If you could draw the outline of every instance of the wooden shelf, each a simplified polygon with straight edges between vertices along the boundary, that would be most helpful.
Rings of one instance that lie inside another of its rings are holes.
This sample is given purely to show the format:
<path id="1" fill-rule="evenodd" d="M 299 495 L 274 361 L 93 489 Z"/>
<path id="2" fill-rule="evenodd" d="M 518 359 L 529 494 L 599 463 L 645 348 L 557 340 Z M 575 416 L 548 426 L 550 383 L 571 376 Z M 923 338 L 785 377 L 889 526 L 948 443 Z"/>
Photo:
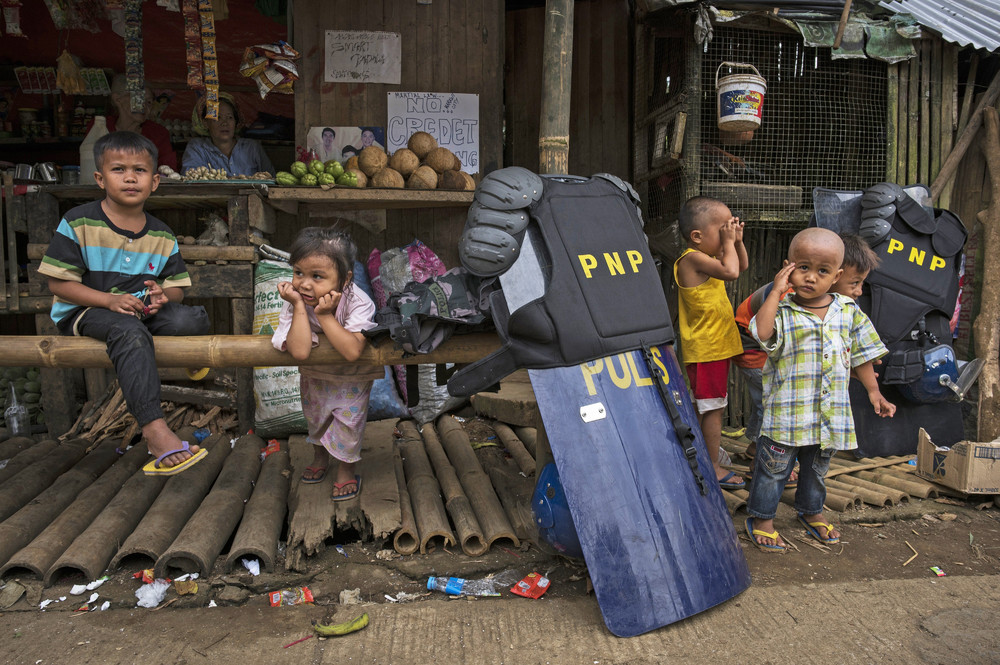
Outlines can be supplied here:
<path id="1" fill-rule="evenodd" d="M 244 183 L 167 183 L 161 181 L 161 186 L 150 196 L 149 203 L 158 209 L 173 208 L 198 208 L 224 206 L 233 197 L 250 189 L 256 189 L 264 194 L 268 186 L 250 181 Z M 96 185 L 46 185 L 41 189 L 61 201 L 92 201 L 103 197 L 103 191 Z"/>
<path id="2" fill-rule="evenodd" d="M 473 202 L 474 191 L 435 190 L 416 190 L 381 188 L 359 188 L 336 187 L 326 190 L 316 187 L 291 187 L 269 186 L 267 192 L 268 201 L 276 207 L 284 210 L 290 207 L 297 207 L 298 203 L 331 205 L 344 210 L 467 207 Z"/>

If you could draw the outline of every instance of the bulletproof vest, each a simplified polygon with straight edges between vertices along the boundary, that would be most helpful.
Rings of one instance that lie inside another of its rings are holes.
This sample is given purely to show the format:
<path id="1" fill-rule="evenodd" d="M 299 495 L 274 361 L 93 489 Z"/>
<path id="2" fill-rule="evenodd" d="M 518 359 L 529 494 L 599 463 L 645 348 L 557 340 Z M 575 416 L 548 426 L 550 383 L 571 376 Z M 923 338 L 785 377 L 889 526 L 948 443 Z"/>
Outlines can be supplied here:
<path id="1" fill-rule="evenodd" d="M 599 175 L 588 179 L 569 176 L 541 176 L 542 190 L 537 199 L 526 198 L 529 223 L 516 240 L 521 241 L 525 235 L 539 239 L 531 256 L 521 253 L 509 273 L 500 276 L 501 289 L 489 295 L 489 306 L 503 346 L 498 351 L 456 372 L 447 383 L 450 394 L 463 397 L 490 387 L 516 369 L 571 366 L 613 354 L 657 344 L 672 343 L 674 336 L 669 312 L 659 275 L 642 229 L 637 197 L 629 185 L 613 176 Z M 513 309 L 508 304 L 521 301 L 518 281 L 511 278 L 521 261 L 537 261 L 540 284 L 531 284 L 529 291 L 545 293 Z"/>
<path id="2" fill-rule="evenodd" d="M 950 321 L 956 305 L 961 267 L 961 251 L 968 236 L 964 226 L 955 214 L 945 210 L 935 210 L 933 217 L 906 195 L 897 204 L 897 211 L 888 221 L 891 227 L 886 235 L 871 246 L 881 260 L 880 267 L 867 277 L 869 293 L 858 302 L 867 313 L 890 351 L 882 374 L 884 383 L 907 383 L 919 377 L 923 371 L 922 349 L 938 342 L 947 343 L 950 339 Z"/>

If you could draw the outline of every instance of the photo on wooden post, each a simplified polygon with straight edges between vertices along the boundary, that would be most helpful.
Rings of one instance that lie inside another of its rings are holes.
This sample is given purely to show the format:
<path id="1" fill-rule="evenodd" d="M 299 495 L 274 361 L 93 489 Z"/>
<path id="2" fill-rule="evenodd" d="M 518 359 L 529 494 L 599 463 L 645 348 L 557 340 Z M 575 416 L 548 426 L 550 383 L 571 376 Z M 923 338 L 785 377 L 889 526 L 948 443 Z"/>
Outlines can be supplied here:
<path id="1" fill-rule="evenodd" d="M 385 150 L 385 128 L 373 126 L 321 126 L 310 128 L 307 134 L 307 148 L 315 150 L 319 158 L 324 162 L 330 160 L 344 161 L 357 154 L 365 147 L 373 144 Z"/>

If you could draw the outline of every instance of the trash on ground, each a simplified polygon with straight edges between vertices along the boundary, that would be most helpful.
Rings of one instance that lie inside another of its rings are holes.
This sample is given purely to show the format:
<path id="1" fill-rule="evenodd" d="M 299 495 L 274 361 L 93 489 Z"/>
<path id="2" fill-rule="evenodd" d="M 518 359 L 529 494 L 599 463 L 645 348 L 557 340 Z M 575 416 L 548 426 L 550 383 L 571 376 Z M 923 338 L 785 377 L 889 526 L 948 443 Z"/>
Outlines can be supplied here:
<path id="1" fill-rule="evenodd" d="M 110 608 L 110 601 L 106 601 L 99 607 L 100 611 L 105 611 Z"/>
<path id="2" fill-rule="evenodd" d="M 143 583 L 148 584 L 154 582 L 154 574 L 152 569 L 144 569 L 133 574 L 132 577 L 136 579 L 141 579 Z"/>
<path id="3" fill-rule="evenodd" d="M 550 585 L 550 580 L 546 577 L 536 572 L 531 572 L 509 590 L 513 593 L 520 596 L 536 599 L 541 597 L 548 589 Z"/>
<path id="4" fill-rule="evenodd" d="M 214 607 L 218 607 L 218 606 L 214 599 L 212 600 L 210 600 L 209 604 L 206 606 L 211 608 Z"/>
<path id="5" fill-rule="evenodd" d="M 934 567 L 930 567 L 930 570 L 935 573 L 936 576 L 941 577 L 946 576 L 946 574 L 942 569 L 937 566 L 932 566 Z"/>
<path id="6" fill-rule="evenodd" d="M 389 602 L 398 603 L 406 602 L 417 599 L 427 594 L 421 594 L 402 592 L 398 592 L 394 597 L 388 594 L 384 594 L 384 596 Z"/>
<path id="7" fill-rule="evenodd" d="M 170 581 L 163 579 L 156 579 L 152 582 L 144 584 L 134 592 L 138 599 L 137 606 L 148 608 L 153 608 L 159 605 L 164 599 L 167 591 L 170 585 Z"/>
<path id="8" fill-rule="evenodd" d="M 241 561 L 243 566 L 249 571 L 251 575 L 255 576 L 259 576 L 260 572 L 260 564 L 259 560 L 255 559 L 251 559 L 243 558 Z"/>
<path id="9" fill-rule="evenodd" d="M 314 597 L 310 589 L 305 586 L 274 591 L 269 593 L 269 602 L 272 607 L 296 605 L 310 603 L 314 603 Z"/>
<path id="10" fill-rule="evenodd" d="M 342 545 L 339 544 L 335 546 L 336 551 L 345 557 L 345 558 L 349 558 L 347 553 Z"/>
<path id="11" fill-rule="evenodd" d="M 194 580 L 174 580 L 174 586 L 175 590 L 179 596 L 190 595 L 195 595 L 198 591 L 198 583 Z"/>
<path id="12" fill-rule="evenodd" d="M 400 556 L 395 550 L 388 549 L 379 550 L 376 554 L 376 559 L 381 560 L 391 560 L 396 558 Z"/>
<path id="13" fill-rule="evenodd" d="M 197 580 L 199 577 L 199 573 L 195 572 L 188 573 L 178 576 L 172 580 L 176 582 L 178 581 Z"/>
<path id="14" fill-rule="evenodd" d="M 70 595 L 74 596 L 81 595 L 87 590 L 87 585 L 84 584 L 72 585 L 70 592 Z"/>
<path id="15" fill-rule="evenodd" d="M 342 590 L 339 595 L 339 603 L 343 605 L 361 604 L 361 591 L 359 587 L 352 590 Z"/>
<path id="16" fill-rule="evenodd" d="M 86 590 L 92 591 L 97 588 L 101 586 L 101 585 L 110 578 L 106 575 L 97 579 L 86 585 Z"/>
<path id="17" fill-rule="evenodd" d="M 294 641 L 283 646 L 283 648 L 288 648 L 292 646 L 305 641 L 312 638 L 314 635 L 308 635 L 295 641 Z"/>
<path id="18" fill-rule="evenodd" d="M 0 588 L 0 611 L 10 607 L 20 599 L 20 597 L 26 593 L 26 587 L 15 581 L 10 581 Z"/>
<path id="19" fill-rule="evenodd" d="M 508 569 L 499 573 L 491 574 L 485 578 L 472 580 L 462 578 L 435 576 L 429 577 L 427 584 L 427 589 L 441 591 L 450 595 L 458 596 L 462 595 L 469 596 L 492 597 L 501 596 L 496 587 L 504 587 L 514 584 L 521 575 L 516 570 Z"/>

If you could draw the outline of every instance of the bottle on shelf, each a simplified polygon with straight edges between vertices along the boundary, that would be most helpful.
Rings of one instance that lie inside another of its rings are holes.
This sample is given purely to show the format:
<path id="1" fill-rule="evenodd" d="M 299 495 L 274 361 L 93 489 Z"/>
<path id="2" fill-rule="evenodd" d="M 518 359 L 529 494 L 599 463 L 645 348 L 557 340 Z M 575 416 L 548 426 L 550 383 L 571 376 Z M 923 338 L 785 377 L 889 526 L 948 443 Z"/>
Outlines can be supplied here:
<path id="1" fill-rule="evenodd" d="M 109 133 L 107 126 L 105 116 L 94 116 L 94 123 L 90 130 L 87 134 L 80 146 L 80 184 L 95 184 L 96 182 L 94 175 L 96 168 L 94 157 L 94 145 L 101 138 Z"/>

